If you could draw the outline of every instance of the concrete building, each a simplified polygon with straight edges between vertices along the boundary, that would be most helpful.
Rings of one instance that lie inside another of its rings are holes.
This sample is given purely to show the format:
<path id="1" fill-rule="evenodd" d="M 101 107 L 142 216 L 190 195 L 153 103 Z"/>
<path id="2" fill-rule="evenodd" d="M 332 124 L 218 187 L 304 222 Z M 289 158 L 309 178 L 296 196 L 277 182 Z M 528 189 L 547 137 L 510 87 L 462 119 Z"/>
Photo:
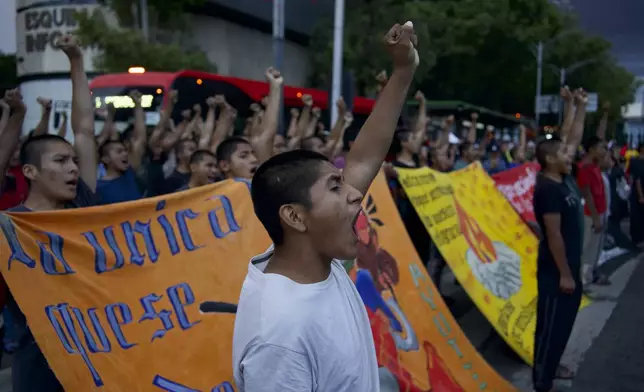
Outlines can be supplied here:
<path id="1" fill-rule="evenodd" d="M 116 23 L 116 18 L 98 4 L 98 0 L 16 0 L 16 50 L 21 89 L 29 109 L 23 131 L 27 132 L 35 127 L 40 118 L 40 109 L 36 102 L 38 96 L 54 99 L 54 114 L 51 119 L 51 128 L 57 128 L 61 112 L 70 110 L 71 84 L 68 75 L 68 64 L 65 55 L 53 48 L 53 43 L 58 36 L 76 29 L 76 22 L 73 17 L 75 11 L 103 12 L 110 23 Z M 252 79 L 262 80 L 266 68 L 272 64 L 272 17 L 273 2 L 269 0 L 208 0 L 203 6 L 189 10 L 190 30 L 181 33 L 183 41 L 204 51 L 210 60 L 217 65 L 220 74 Z M 285 35 L 283 73 L 290 85 L 305 85 L 310 72 L 307 46 L 312 29 L 320 17 L 333 14 L 333 0 L 285 0 Z M 96 74 L 92 61 L 97 52 L 87 51 L 85 55 L 85 65 L 90 78 Z"/>

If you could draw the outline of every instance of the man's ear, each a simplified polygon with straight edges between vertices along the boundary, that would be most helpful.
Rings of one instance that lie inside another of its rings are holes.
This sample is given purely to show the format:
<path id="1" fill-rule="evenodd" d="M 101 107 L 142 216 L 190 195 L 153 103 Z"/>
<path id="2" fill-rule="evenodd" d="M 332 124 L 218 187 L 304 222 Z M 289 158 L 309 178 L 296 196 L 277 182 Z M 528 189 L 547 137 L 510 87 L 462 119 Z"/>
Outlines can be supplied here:
<path id="1" fill-rule="evenodd" d="M 217 165 L 220 171 L 225 174 L 229 172 L 230 170 L 230 165 L 228 161 L 224 160 L 221 160 L 217 162 Z"/>
<path id="2" fill-rule="evenodd" d="M 22 166 L 22 172 L 25 177 L 26 178 L 31 181 L 35 180 L 39 174 L 39 170 L 37 169 L 35 165 L 29 164 L 27 164 Z"/>
<path id="3" fill-rule="evenodd" d="M 281 220 L 289 227 L 301 233 L 307 232 L 306 221 L 306 212 L 302 206 L 290 204 L 286 204 L 281 206 L 279 210 L 279 215 Z"/>

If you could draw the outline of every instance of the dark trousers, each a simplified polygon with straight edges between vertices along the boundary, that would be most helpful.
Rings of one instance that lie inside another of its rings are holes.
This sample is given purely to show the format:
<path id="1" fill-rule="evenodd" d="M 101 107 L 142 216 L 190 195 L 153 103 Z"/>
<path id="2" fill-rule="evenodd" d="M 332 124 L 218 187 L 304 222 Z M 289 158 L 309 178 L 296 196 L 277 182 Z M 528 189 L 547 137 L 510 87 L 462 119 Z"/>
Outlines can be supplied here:
<path id="1" fill-rule="evenodd" d="M 14 355 L 12 366 L 12 392 L 64 392 L 63 388 L 50 368 L 44 356 L 36 343 L 33 341 L 17 349 Z"/>
<path id="2" fill-rule="evenodd" d="M 582 295 L 582 286 L 579 280 L 576 285 L 576 291 L 572 294 L 565 294 L 560 291 L 558 278 L 538 279 L 538 296 L 534 350 L 533 377 L 534 388 L 536 392 L 547 392 L 552 389 L 557 369 L 571 334 L 572 330 L 580 304 Z"/>

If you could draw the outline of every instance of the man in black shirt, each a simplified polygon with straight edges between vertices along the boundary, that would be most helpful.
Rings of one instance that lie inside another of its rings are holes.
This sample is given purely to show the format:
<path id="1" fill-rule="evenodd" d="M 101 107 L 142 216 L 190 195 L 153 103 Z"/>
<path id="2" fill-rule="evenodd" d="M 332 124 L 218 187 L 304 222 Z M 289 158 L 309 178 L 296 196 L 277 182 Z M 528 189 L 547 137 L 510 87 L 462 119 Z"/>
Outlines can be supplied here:
<path id="1" fill-rule="evenodd" d="M 534 351 L 533 380 L 535 392 L 549 392 L 553 390 L 553 380 L 565 370 L 559 363 L 569 339 L 582 297 L 580 272 L 581 264 L 581 254 L 580 199 L 564 182 L 564 177 L 570 174 L 571 160 L 564 144 L 557 137 L 542 141 L 537 148 L 537 157 L 543 171 L 538 175 L 534 191 L 534 210 L 538 224 L 543 235 L 540 241 L 538 253 L 537 266 L 538 299 Z"/>
<path id="2" fill-rule="evenodd" d="M 21 145 L 20 156 L 22 171 L 29 184 L 28 196 L 23 204 L 8 210 L 14 212 L 47 211 L 96 205 L 95 192 L 96 188 L 97 162 L 96 142 L 94 136 L 94 108 L 84 67 L 79 41 L 73 36 L 65 35 L 56 42 L 56 46 L 67 55 L 71 66 L 70 76 L 72 83 L 72 104 L 71 123 L 74 134 L 74 146 L 58 135 L 40 135 L 28 139 Z M 12 392 L 63 392 L 63 388 L 52 371 L 37 344 L 30 330 L 25 317 L 10 292 L 7 301 L 7 308 L 14 322 L 15 333 L 19 343 L 12 362 Z M 9 230 L 11 223 L 8 215 L 0 214 L 0 224 L 6 237 L 15 236 L 15 231 Z M 6 161 L 10 157 L 0 155 L 0 162 Z M 16 99 L 21 99 L 18 92 Z"/>

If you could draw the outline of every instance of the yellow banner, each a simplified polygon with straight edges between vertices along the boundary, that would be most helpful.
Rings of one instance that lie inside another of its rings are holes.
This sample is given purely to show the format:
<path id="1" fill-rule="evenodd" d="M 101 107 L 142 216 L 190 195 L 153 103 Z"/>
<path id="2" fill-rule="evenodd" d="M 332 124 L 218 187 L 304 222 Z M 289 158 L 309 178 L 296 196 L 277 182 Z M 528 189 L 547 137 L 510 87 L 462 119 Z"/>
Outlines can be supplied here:
<path id="1" fill-rule="evenodd" d="M 239 183 L 226 182 L 164 197 L 86 209 L 38 213 L 16 213 L 0 216 L 4 237 L 0 244 L 1 270 L 50 365 L 67 391 L 105 390 L 110 391 L 233 392 L 231 347 L 234 315 L 228 312 L 237 302 L 250 257 L 263 251 L 269 246 L 269 239 L 254 215 L 247 185 Z M 369 312 L 380 365 L 400 391 L 515 391 L 481 357 L 471 345 L 441 300 L 407 238 L 383 177 L 379 177 L 365 200 L 365 215 L 360 218 L 360 245 L 357 260 L 344 262 L 356 284 Z M 200 304 L 216 300 L 220 313 L 200 313 Z"/>
<path id="2" fill-rule="evenodd" d="M 398 169 L 398 177 L 406 193 L 442 255 L 469 296 L 503 338 L 528 364 L 532 364 L 533 356 L 537 292 L 536 276 L 538 240 L 531 230 L 496 187 L 493 181 L 477 162 L 464 169 L 447 174 L 428 169 Z"/>

